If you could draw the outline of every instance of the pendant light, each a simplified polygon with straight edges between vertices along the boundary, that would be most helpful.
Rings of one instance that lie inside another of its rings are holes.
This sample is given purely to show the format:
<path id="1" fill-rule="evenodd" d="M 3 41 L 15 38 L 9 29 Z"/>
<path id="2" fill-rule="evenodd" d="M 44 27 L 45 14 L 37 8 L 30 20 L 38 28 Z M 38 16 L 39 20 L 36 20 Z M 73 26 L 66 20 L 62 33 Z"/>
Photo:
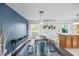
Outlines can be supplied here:
<path id="1" fill-rule="evenodd" d="M 38 24 L 43 25 L 44 23 L 42 17 L 42 16 L 44 12 L 45 11 L 39 11 L 40 17 L 40 23 Z"/>

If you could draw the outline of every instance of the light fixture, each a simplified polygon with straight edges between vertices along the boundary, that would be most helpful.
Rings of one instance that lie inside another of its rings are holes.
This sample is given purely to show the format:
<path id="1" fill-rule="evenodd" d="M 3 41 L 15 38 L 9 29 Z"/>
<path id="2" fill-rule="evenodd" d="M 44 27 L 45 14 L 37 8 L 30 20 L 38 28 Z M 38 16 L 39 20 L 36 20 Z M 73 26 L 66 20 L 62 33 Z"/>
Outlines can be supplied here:
<path id="1" fill-rule="evenodd" d="M 42 17 L 42 16 L 44 12 L 45 11 L 39 11 L 40 17 L 40 23 L 38 24 L 43 25 L 44 23 Z"/>

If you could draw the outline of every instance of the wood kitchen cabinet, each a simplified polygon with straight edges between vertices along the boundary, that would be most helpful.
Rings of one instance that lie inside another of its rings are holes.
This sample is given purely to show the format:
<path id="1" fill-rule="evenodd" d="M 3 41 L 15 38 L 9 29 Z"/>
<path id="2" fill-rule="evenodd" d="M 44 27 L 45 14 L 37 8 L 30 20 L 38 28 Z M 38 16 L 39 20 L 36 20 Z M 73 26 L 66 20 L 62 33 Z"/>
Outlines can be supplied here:
<path id="1" fill-rule="evenodd" d="M 72 36 L 73 42 L 73 48 L 78 48 L 78 40 L 76 35 L 74 35 Z"/>
<path id="2" fill-rule="evenodd" d="M 65 36 L 63 35 L 59 35 L 60 39 L 59 37 L 59 42 L 60 44 L 59 45 L 65 48 L 66 46 Z"/>
<path id="3" fill-rule="evenodd" d="M 79 48 L 79 35 L 59 35 L 59 46 L 63 46 L 65 48 Z"/>
<path id="4" fill-rule="evenodd" d="M 66 36 L 66 48 L 72 48 L 72 37 L 70 36 Z"/>
<path id="5" fill-rule="evenodd" d="M 77 36 L 77 38 L 78 44 L 77 45 L 79 49 L 79 36 Z"/>

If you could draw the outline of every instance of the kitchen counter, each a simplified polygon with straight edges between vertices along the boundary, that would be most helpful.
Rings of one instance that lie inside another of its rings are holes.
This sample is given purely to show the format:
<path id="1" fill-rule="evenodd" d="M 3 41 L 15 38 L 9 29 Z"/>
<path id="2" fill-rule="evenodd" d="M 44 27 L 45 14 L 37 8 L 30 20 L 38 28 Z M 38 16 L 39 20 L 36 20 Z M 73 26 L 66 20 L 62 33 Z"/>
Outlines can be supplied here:
<path id="1" fill-rule="evenodd" d="M 79 35 L 78 33 L 57 33 L 60 35 Z"/>

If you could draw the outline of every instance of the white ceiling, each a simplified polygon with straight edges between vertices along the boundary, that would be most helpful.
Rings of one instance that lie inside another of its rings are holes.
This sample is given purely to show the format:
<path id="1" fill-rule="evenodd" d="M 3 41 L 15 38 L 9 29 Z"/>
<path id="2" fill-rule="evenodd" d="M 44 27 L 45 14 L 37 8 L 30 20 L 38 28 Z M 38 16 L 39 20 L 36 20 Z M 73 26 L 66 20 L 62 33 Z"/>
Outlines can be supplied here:
<path id="1" fill-rule="evenodd" d="M 60 3 L 12 3 L 8 4 L 7 2 L 8 7 L 9 6 L 17 12 L 26 18 L 26 19 L 31 20 L 39 20 L 39 11 L 42 10 L 44 11 L 43 18 L 45 20 L 50 20 L 48 19 L 55 20 L 71 20 L 72 19 L 73 20 L 77 18 L 76 14 L 79 14 L 79 4 L 76 3 L 74 4 L 62 3 L 64 4 Z"/>

